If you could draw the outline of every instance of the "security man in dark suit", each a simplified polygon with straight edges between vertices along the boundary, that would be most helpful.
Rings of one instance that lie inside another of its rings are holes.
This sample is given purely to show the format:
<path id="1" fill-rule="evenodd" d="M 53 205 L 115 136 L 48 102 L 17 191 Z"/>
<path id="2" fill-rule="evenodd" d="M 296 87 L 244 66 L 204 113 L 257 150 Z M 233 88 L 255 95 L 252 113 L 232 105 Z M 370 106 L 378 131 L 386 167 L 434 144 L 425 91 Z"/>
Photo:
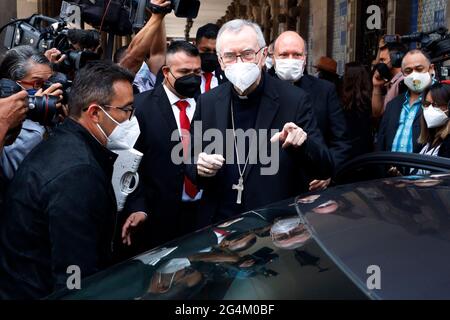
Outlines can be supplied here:
<path id="1" fill-rule="evenodd" d="M 227 81 L 223 71 L 221 70 L 216 51 L 216 41 L 218 32 L 220 28 L 216 24 L 208 23 L 198 29 L 195 43 L 200 53 L 201 58 L 202 76 L 201 92 L 203 93 L 207 92 L 221 84 Z"/>
<path id="2" fill-rule="evenodd" d="M 202 193 L 185 174 L 183 159 L 189 139 L 190 122 L 194 114 L 196 106 L 196 101 L 194 97 L 199 95 L 201 79 L 201 62 L 199 52 L 195 46 L 185 41 L 172 42 L 167 51 L 166 64 L 162 69 L 164 76 L 164 83 L 153 90 L 137 95 L 135 99 L 136 113 L 142 133 L 135 147 L 144 154 L 139 170 L 140 180 L 140 185 L 136 192 L 128 199 L 126 211 L 135 212 L 144 212 L 148 214 L 147 229 L 144 236 L 146 248 L 151 248 L 195 230 L 195 217 L 198 201 L 201 197 Z M 183 148 L 176 149 L 182 141 Z"/>
<path id="3" fill-rule="evenodd" d="M 194 161 L 189 167 L 189 176 L 205 189 L 200 206 L 200 226 L 231 217 L 245 211 L 255 209 L 266 204 L 285 199 L 305 191 L 299 178 L 302 172 L 306 171 L 318 179 L 330 178 L 332 171 L 332 164 L 330 156 L 319 130 L 306 93 L 266 74 L 262 70 L 267 53 L 265 41 L 259 25 L 243 20 L 234 20 L 225 24 L 219 32 L 217 43 L 217 51 L 221 65 L 229 82 L 222 85 L 201 96 L 198 101 L 196 113 L 193 121 L 199 121 L 202 128 L 198 130 L 195 122 L 192 131 Z M 207 141 L 202 141 L 203 134 L 213 128 L 221 133 L 221 137 L 227 137 L 226 149 L 209 151 Z M 271 158 L 277 165 L 275 172 L 264 172 L 261 156 L 264 149 L 271 150 L 275 145 L 280 147 L 271 153 Z M 237 147 L 238 143 L 233 144 L 233 139 L 240 140 L 236 136 L 244 131 L 250 133 L 250 141 L 246 139 L 245 148 Z M 256 152 L 250 152 L 250 146 L 256 147 Z M 257 134 L 252 137 L 252 132 Z"/>
<path id="4" fill-rule="evenodd" d="M 307 58 L 307 52 L 304 39 L 293 31 L 286 31 L 279 36 L 275 42 L 274 49 L 274 60 L 275 74 L 282 80 L 287 81 L 304 90 L 309 94 L 312 101 L 312 108 L 317 120 L 318 125 L 328 147 L 334 163 L 335 171 L 349 159 L 351 146 L 350 141 L 347 137 L 347 127 L 345 118 L 338 97 L 335 86 L 329 82 L 309 75 L 304 75 Z M 321 181 L 315 180 L 310 183 L 310 191 L 322 189 L 328 186 L 330 179 Z"/>

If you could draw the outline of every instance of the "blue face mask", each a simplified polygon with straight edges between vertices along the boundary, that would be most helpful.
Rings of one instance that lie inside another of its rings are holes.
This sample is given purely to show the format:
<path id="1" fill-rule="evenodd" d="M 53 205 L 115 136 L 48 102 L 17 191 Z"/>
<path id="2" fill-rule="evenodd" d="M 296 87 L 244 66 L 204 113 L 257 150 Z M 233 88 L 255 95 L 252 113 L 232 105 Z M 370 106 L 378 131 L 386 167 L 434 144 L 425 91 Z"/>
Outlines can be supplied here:
<path id="1" fill-rule="evenodd" d="M 29 95 L 34 96 L 38 90 L 34 89 L 28 89 L 26 90 Z"/>

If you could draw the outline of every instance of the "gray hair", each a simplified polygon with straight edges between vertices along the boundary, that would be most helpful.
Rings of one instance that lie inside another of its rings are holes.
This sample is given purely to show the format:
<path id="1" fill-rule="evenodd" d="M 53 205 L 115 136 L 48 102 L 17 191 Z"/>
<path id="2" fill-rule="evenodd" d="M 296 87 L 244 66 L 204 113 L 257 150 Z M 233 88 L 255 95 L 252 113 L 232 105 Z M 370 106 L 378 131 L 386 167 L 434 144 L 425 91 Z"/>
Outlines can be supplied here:
<path id="1" fill-rule="evenodd" d="M 11 49 L 6 52 L 0 65 L 0 73 L 2 78 L 7 78 L 16 81 L 20 80 L 26 77 L 30 67 L 33 64 L 43 64 L 51 66 L 49 60 L 41 53 L 34 48 L 30 46 L 26 45 L 21 45 L 23 46 L 18 46 Z"/>
<path id="2" fill-rule="evenodd" d="M 255 23 L 248 20 L 239 19 L 235 19 L 228 22 L 223 25 L 219 31 L 217 38 L 216 45 L 216 52 L 221 53 L 220 48 L 221 50 L 221 37 L 225 31 L 229 31 L 235 33 L 239 33 L 245 26 L 251 27 L 255 31 L 257 38 L 258 45 L 262 48 L 266 46 L 266 42 L 263 34 L 261 29 L 258 24 Z"/>

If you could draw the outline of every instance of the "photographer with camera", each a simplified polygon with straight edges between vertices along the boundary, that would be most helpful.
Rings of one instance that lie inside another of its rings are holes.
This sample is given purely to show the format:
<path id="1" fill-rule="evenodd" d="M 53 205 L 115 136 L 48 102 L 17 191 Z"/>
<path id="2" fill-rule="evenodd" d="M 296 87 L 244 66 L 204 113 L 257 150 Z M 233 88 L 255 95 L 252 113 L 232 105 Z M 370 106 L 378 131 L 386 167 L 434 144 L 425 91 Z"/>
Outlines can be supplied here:
<path id="1" fill-rule="evenodd" d="M 24 90 L 6 98 L 0 98 L 0 152 L 3 152 L 4 145 L 8 145 L 14 142 L 25 118 L 28 110 L 27 105 L 27 94 Z M 4 167 L 0 164 L 0 188 L 0 212 L 2 212 L 2 207 L 4 192 L 6 188 L 7 182 L 2 173 Z"/>
<path id="2" fill-rule="evenodd" d="M 5 55 L 0 67 L 2 71 L 0 78 L 5 78 L 14 81 L 18 90 L 23 89 L 27 91 L 29 96 L 36 100 L 33 103 L 29 97 L 29 104 L 28 119 L 24 121 L 19 135 L 13 144 L 4 148 L 0 160 L 3 173 L 6 179 L 12 179 L 20 164 L 29 152 L 44 139 L 44 135 L 46 131 L 45 125 L 50 125 L 54 117 L 57 113 L 67 116 L 67 109 L 61 103 L 63 93 L 61 84 L 57 83 L 53 84 L 47 84 L 49 88 L 43 89 L 46 83 L 53 74 L 50 62 L 45 56 L 29 46 L 18 46 L 8 51 Z M 45 110 L 39 111 L 39 102 L 43 102 Z M 50 96 L 56 97 L 50 100 Z M 1 83 L 6 83 L 3 79 Z"/>
<path id="3" fill-rule="evenodd" d="M 151 17 L 144 27 L 138 32 L 131 42 L 119 65 L 137 74 L 143 66 L 150 50 L 150 60 L 153 65 L 148 67 L 149 71 L 155 75 L 165 63 L 165 53 L 166 47 L 165 30 L 163 24 L 164 17 L 168 13 L 160 9 L 169 7 L 172 3 L 170 1 L 162 0 L 151 0 L 152 8 L 152 13 Z"/>
<path id="4" fill-rule="evenodd" d="M 404 78 L 401 69 L 402 60 L 407 50 L 403 44 L 399 43 L 385 43 L 383 39 L 380 42 L 380 46 L 378 56 L 378 63 L 375 67 L 372 81 L 373 85 L 372 100 L 372 113 L 375 119 L 378 119 L 382 117 L 388 103 L 396 97 L 400 92 L 400 84 Z"/>
<path id="5" fill-rule="evenodd" d="M 111 181 L 116 154 L 111 150 L 128 143 L 128 137 L 136 132 L 137 122 L 134 117 L 132 82 L 133 74 L 111 62 L 102 61 L 89 64 L 77 73 L 69 100 L 70 117 L 57 127 L 49 138 L 34 149 L 21 165 L 9 187 L 5 199 L 5 209 L 0 216 L 0 272 L 1 276 L 0 299 L 37 299 L 49 295 L 52 291 L 65 287 L 70 274 L 66 273 L 70 265 L 79 266 L 82 279 L 110 265 L 114 234 L 117 224 L 117 206 Z"/>
<path id="6" fill-rule="evenodd" d="M 28 110 L 27 105 L 27 95 L 26 91 L 22 91 L 9 97 L 0 99 L 0 152 L 2 152 L 5 145 L 13 143 L 16 138 L 18 132 L 22 124 L 26 117 L 26 114 Z M 14 129 L 17 133 L 13 134 Z"/>

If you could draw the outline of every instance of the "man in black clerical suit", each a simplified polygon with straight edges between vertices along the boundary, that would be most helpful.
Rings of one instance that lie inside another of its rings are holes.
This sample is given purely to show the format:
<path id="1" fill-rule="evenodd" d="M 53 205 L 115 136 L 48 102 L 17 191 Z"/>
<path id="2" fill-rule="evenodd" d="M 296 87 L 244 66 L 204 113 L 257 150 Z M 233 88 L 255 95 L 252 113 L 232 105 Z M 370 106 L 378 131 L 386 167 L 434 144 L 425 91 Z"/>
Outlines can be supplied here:
<path id="1" fill-rule="evenodd" d="M 242 20 L 234 20 L 225 24 L 220 31 L 217 40 L 217 51 L 228 82 L 199 97 L 191 131 L 193 143 L 193 164 L 188 166 L 188 173 L 191 179 L 204 189 L 199 211 L 200 226 L 232 217 L 238 214 L 276 201 L 285 199 L 305 191 L 304 182 L 299 178 L 305 170 L 315 179 L 325 179 L 332 175 L 332 163 L 328 150 L 324 142 L 311 109 L 310 100 L 305 92 L 282 81 L 273 78 L 262 72 L 267 52 L 263 35 L 258 25 Z M 220 131 L 225 138 L 230 131 L 236 134 L 241 130 L 246 131 L 250 129 L 265 130 L 266 136 L 259 134 L 257 140 L 245 141 L 245 151 L 227 142 L 227 150 L 218 150 L 213 154 L 208 154 L 207 141 L 202 141 L 200 148 L 198 143 L 208 129 L 215 129 Z M 270 156 L 278 166 L 273 174 L 265 174 L 260 156 L 261 149 L 272 150 L 274 145 L 279 146 Z M 256 145 L 258 147 L 256 161 L 252 162 L 247 160 L 251 156 L 254 161 L 255 154 L 247 151 Z M 200 133 L 194 121 L 200 121 L 202 129 Z"/>

